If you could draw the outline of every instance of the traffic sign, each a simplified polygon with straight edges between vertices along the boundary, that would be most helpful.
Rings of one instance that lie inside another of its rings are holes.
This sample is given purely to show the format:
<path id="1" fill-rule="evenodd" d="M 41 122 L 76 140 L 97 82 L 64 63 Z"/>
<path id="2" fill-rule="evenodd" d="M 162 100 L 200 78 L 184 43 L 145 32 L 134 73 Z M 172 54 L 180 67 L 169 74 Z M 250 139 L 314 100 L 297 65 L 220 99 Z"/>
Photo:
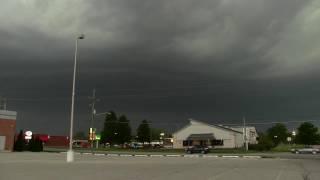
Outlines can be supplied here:
<path id="1" fill-rule="evenodd" d="M 32 133 L 33 135 L 32 131 L 26 131 L 25 134 L 25 139 L 28 140 L 32 139 Z"/>
<path id="2" fill-rule="evenodd" d="M 101 140 L 101 134 L 96 134 L 95 140 L 96 139 L 97 140 Z"/>

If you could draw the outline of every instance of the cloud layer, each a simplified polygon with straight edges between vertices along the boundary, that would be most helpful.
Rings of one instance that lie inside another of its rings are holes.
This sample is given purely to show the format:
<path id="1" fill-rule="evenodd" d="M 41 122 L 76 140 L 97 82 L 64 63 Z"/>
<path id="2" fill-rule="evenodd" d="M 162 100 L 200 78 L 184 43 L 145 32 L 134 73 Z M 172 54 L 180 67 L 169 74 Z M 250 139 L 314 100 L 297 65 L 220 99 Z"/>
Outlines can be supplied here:
<path id="1" fill-rule="evenodd" d="M 316 85 L 318 73 L 320 40 L 318 33 L 320 29 L 320 2 L 316 0 L 237 0 L 205 0 L 201 1 L 187 0 L 109 0 L 105 1 L 97 0 L 88 1 L 84 0 L 18 0 L 12 1 L 4 0 L 0 8 L 0 52 L 1 56 L 0 79 L 6 86 L 0 87 L 0 93 L 12 99 L 11 108 L 20 111 L 22 128 L 29 124 L 40 131 L 39 121 L 52 122 L 52 118 L 46 117 L 46 113 L 54 116 L 55 132 L 65 132 L 58 128 L 65 125 L 68 117 L 68 98 L 71 90 L 70 83 L 71 79 L 75 37 L 80 33 L 85 33 L 87 37 L 79 42 L 78 92 L 79 106 L 80 129 L 86 127 L 87 97 L 95 86 L 104 102 L 100 104 L 101 111 L 111 109 L 131 114 L 134 119 L 149 118 L 158 122 L 169 116 L 168 121 L 173 122 L 196 116 L 209 120 L 235 121 L 242 114 L 251 114 L 252 119 L 318 117 L 317 111 L 312 107 L 319 105 L 313 100 L 319 98 Z M 30 101 L 37 107 L 42 106 L 44 113 L 38 113 L 35 109 L 25 108 Z M 310 107 L 300 114 L 289 111 L 303 107 Z M 283 100 L 276 109 L 273 105 L 279 103 L 279 99 Z"/>

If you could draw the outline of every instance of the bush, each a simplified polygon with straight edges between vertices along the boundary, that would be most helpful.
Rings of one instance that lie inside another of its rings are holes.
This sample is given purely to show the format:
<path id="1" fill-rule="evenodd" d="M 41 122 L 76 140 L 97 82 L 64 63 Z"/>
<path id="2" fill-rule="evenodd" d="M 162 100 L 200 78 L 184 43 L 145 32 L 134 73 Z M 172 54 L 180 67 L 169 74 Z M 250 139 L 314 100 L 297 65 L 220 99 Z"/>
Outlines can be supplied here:
<path id="1" fill-rule="evenodd" d="M 43 146 L 42 141 L 37 137 L 38 138 L 31 137 L 33 138 L 29 141 L 28 150 L 32 152 L 39 152 L 43 151 Z"/>
<path id="2" fill-rule="evenodd" d="M 281 152 L 289 152 L 292 150 L 290 149 L 300 148 L 304 148 L 304 145 L 294 144 L 280 144 L 271 150 L 274 150 L 272 151 Z"/>
<path id="3" fill-rule="evenodd" d="M 271 150 L 273 146 L 269 144 L 250 144 L 249 147 L 250 150 L 263 151 L 267 151 Z"/>
<path id="4" fill-rule="evenodd" d="M 272 149 L 274 146 L 274 144 L 271 139 L 267 138 L 269 137 L 264 135 L 265 134 L 260 134 L 259 137 L 258 144 L 250 144 L 249 147 L 250 150 L 264 151 L 268 151 Z"/>
<path id="5" fill-rule="evenodd" d="M 23 135 L 23 130 L 21 130 L 14 144 L 14 151 L 16 151 L 21 152 L 25 150 L 25 141 Z"/>

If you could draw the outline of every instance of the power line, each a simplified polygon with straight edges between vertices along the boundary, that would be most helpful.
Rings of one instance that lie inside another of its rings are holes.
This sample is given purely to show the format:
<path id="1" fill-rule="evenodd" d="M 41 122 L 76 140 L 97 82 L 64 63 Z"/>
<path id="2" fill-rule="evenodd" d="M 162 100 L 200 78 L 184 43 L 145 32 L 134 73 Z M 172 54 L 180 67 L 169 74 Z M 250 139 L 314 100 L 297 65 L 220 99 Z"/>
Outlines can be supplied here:
<path id="1" fill-rule="evenodd" d="M 267 125 L 281 123 L 285 124 L 294 123 L 312 122 L 320 122 L 320 120 L 302 120 L 300 121 L 280 121 L 274 122 L 276 121 L 270 122 L 254 122 L 250 123 L 246 122 L 246 126 L 249 125 Z M 148 122 L 143 124 L 161 124 L 166 125 L 183 124 L 189 124 L 185 122 L 179 122 L 181 123 L 175 122 Z M 211 124 L 213 123 L 208 123 L 208 124 L 220 126 L 239 126 L 243 127 L 244 125 L 240 123 L 235 123 L 231 124 L 227 123 L 217 123 Z M 129 123 L 131 122 L 127 122 L 111 121 L 105 121 L 105 123 Z"/>

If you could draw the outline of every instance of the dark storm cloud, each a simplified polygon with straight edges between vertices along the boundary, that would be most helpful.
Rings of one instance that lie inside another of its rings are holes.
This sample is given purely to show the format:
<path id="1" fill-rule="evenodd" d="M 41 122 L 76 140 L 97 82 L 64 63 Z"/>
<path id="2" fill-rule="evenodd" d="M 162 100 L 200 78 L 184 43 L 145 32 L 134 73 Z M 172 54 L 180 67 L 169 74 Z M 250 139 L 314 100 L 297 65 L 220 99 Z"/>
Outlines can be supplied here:
<path id="1" fill-rule="evenodd" d="M 19 111 L 19 127 L 64 134 L 67 130 L 71 88 L 74 42 L 77 33 L 86 33 L 86 39 L 79 41 L 79 62 L 77 82 L 77 129 L 86 129 L 88 125 L 88 97 L 93 87 L 97 88 L 97 94 L 102 100 L 97 106 L 97 111 L 105 111 L 111 109 L 127 114 L 136 123 L 145 117 L 160 125 L 183 122 L 191 117 L 213 122 L 239 122 L 243 114 L 253 121 L 260 120 L 315 118 L 320 116 L 316 111 L 318 95 L 317 79 L 312 77 L 317 71 L 320 42 L 318 37 L 320 17 L 318 10 L 319 1 L 285 0 L 281 1 L 273 0 L 245 0 L 235 1 L 227 0 L 203 1 L 181 0 L 148 1 L 136 0 L 81 1 L 77 0 L 64 1 L 60 0 L 49 1 L 37 0 L 3 1 L 0 10 L 0 52 L 1 56 L 0 79 L 5 85 L 0 87 L 0 93 L 10 98 L 9 108 Z"/>

